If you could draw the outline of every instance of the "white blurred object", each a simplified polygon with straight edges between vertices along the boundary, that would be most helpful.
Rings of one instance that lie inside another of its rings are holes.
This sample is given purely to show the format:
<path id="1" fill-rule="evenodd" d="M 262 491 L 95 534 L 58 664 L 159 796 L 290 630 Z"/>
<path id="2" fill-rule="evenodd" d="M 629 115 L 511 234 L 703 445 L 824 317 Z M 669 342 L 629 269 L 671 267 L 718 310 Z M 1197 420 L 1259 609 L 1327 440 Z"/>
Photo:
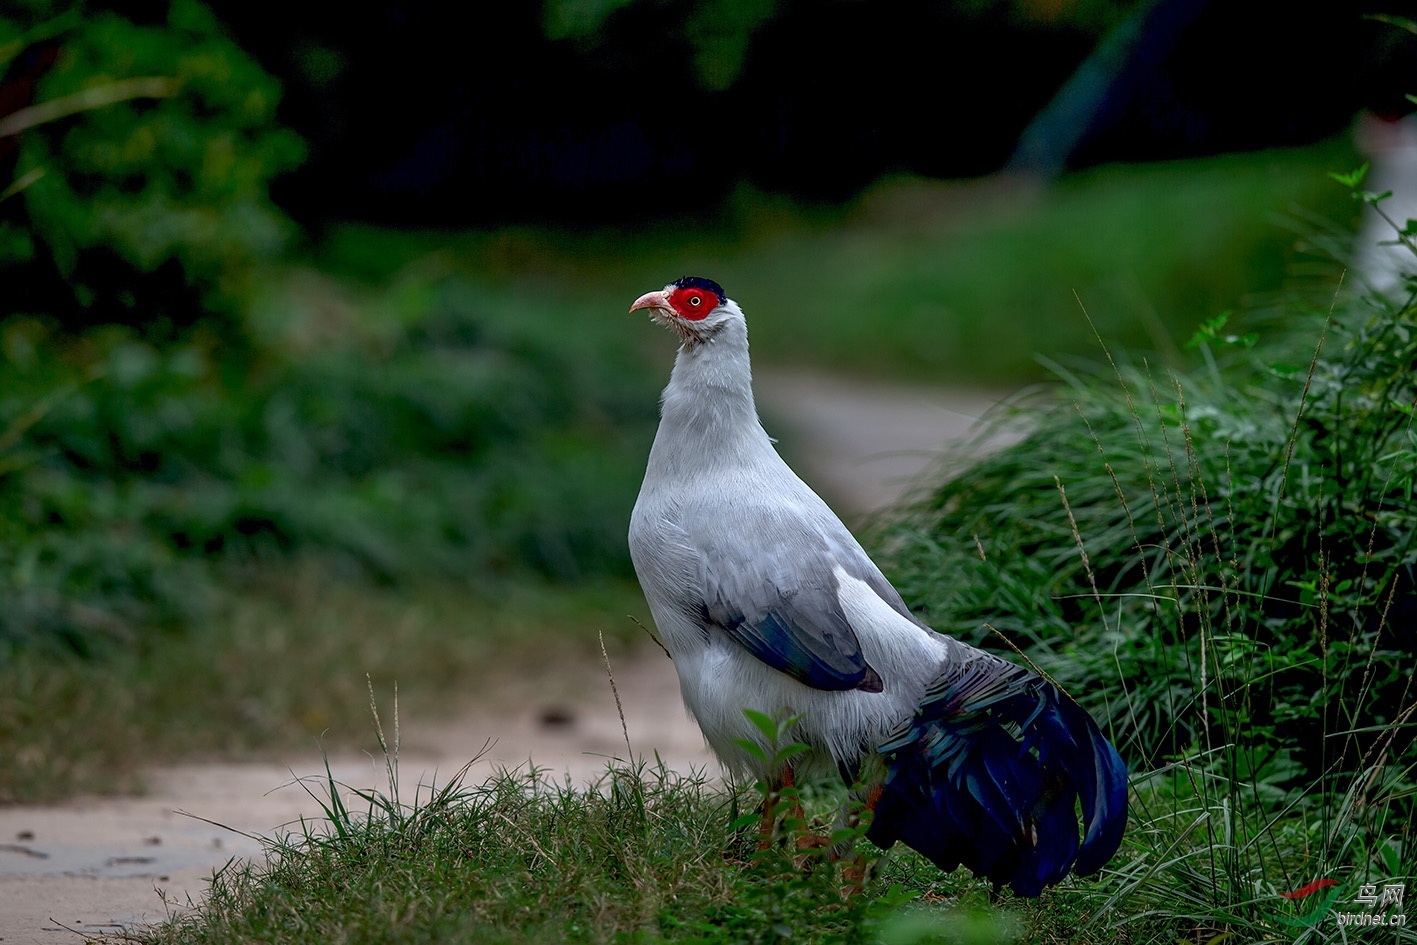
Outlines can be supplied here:
<path id="1" fill-rule="evenodd" d="M 1368 159 L 1370 170 L 1362 185 L 1365 190 L 1379 194 L 1390 191 L 1392 195 L 1379 204 L 1380 211 L 1401 227 L 1417 217 L 1417 114 L 1392 121 L 1366 112 L 1360 118 L 1354 133 L 1357 149 Z M 1402 289 L 1405 277 L 1417 273 L 1417 256 L 1409 246 L 1398 243 L 1394 227 L 1369 205 L 1365 210 L 1355 254 L 1359 275 L 1373 292 L 1387 294 Z"/>

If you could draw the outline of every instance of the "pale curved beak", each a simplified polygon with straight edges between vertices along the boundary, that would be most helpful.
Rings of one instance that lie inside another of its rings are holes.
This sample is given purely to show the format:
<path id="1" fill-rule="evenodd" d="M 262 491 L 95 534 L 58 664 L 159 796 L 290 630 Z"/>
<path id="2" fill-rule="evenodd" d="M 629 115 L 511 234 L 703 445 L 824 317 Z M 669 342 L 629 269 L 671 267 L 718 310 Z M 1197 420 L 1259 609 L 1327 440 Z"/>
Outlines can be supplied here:
<path id="1" fill-rule="evenodd" d="M 666 291 L 661 290 L 647 293 L 636 300 L 629 309 L 630 313 L 642 309 L 671 309 Z"/>

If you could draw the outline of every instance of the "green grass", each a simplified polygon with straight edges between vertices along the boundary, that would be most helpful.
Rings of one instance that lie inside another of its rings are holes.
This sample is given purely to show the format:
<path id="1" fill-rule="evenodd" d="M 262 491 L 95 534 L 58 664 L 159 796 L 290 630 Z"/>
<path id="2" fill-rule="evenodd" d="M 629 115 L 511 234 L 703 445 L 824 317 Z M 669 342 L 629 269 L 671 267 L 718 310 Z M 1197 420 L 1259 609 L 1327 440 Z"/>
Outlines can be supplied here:
<path id="1" fill-rule="evenodd" d="M 1062 897 L 1048 910 L 1026 901 L 991 905 L 985 886 L 962 875 L 946 876 L 906 850 L 880 863 L 868 893 L 843 899 L 840 867 L 817 858 L 804 869 L 786 846 L 758 852 L 755 829 L 733 830 L 734 814 L 761 802 L 754 791 L 739 792 L 648 763 L 615 761 L 588 792 L 547 783 L 534 770 L 503 773 L 476 785 L 456 780 L 423 789 L 407 803 L 394 792 L 352 792 L 333 781 L 307 785 L 324 803 L 329 820 L 270 846 L 266 862 L 236 865 L 218 874 L 201 909 L 136 937 L 148 943 L 255 942 L 647 942 L 760 943 L 778 942 L 995 943 L 1019 941 L 1030 926 L 1057 935 L 1079 915 Z M 809 809 L 825 818 L 842 798 L 839 791 L 808 797 Z M 397 755 L 386 755 L 395 785 Z"/>
<path id="2" fill-rule="evenodd" d="M 1417 601 L 1417 501 L 1414 497 L 1417 337 L 1413 298 L 1370 299 L 1346 291 L 1317 311 L 1300 306 L 1290 321 L 1307 327 L 1308 354 L 1297 364 L 1295 334 L 1256 343 L 1245 326 L 1211 324 L 1197 336 L 1208 367 L 1184 373 L 1106 353 L 1106 366 L 1062 372 L 1063 383 L 1033 415 L 1025 441 L 979 461 L 882 525 L 876 536 L 887 572 L 935 626 L 985 646 L 1010 648 L 1066 687 L 1106 725 L 1133 771 L 1133 826 L 1109 882 L 1117 902 L 1106 925 L 1139 926 L 1160 941 L 1233 933 L 1248 941 L 1327 941 L 1336 919 L 1312 931 L 1284 923 L 1299 911 L 1280 896 L 1322 877 L 1338 880 L 1347 898 L 1334 911 L 1363 912 L 1350 901 L 1363 884 L 1411 884 L 1417 875 L 1413 822 L 1417 822 L 1416 699 L 1410 656 Z M 1398 941 L 1417 939 L 1408 928 L 1394 933 Z"/>
<path id="3" fill-rule="evenodd" d="M 401 798 L 396 790 L 359 792 L 325 779 L 305 783 L 326 809 L 327 821 L 305 823 L 300 833 L 269 843 L 267 859 L 221 869 L 197 909 L 133 937 L 149 945 L 214 943 L 539 942 L 880 943 L 887 945 L 1008 945 L 1012 943 L 1151 943 L 1245 941 L 1328 942 L 1333 919 L 1319 934 L 1283 923 L 1300 913 L 1277 894 L 1307 882 L 1279 873 L 1250 873 L 1233 889 L 1224 875 L 1225 860 L 1253 845 L 1297 842 L 1277 824 L 1255 836 L 1225 835 L 1232 818 L 1225 795 L 1185 766 L 1137 777 L 1133 794 L 1133 827 L 1115 861 L 1095 879 L 1068 879 L 1036 900 L 997 897 L 964 869 L 948 875 L 901 846 L 884 853 L 863 840 L 856 849 L 872 863 L 871 879 L 861 892 L 844 897 L 840 867 L 815 855 L 795 859 L 792 843 L 759 852 L 754 825 L 762 789 L 738 790 L 648 763 L 616 760 L 589 791 L 545 781 L 533 770 L 505 771 L 475 785 L 459 779 L 419 787 L 415 798 Z M 810 784 L 804 794 L 809 822 L 793 829 L 826 834 L 844 792 Z M 381 731 L 392 784 L 397 784 L 397 754 Z M 1398 930 L 1393 941 L 1417 941 L 1410 930 Z M 1413 879 L 1393 863 L 1388 877 Z"/>

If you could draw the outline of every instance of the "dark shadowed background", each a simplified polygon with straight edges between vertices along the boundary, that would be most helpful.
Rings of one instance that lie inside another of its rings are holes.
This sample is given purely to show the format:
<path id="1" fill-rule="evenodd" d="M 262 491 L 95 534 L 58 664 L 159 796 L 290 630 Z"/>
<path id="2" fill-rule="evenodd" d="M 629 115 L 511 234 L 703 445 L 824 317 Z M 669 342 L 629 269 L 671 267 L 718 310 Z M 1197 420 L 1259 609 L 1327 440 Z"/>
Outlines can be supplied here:
<path id="1" fill-rule="evenodd" d="M 449 225 L 526 221 L 622 222 L 711 209 L 740 182 L 803 199 L 842 200 L 887 173 L 959 179 L 993 173 L 1014 158 L 1024 132 L 1093 52 L 1098 57 L 1070 91 L 1071 113 L 1040 129 L 1018 162 L 1050 167 L 1182 158 L 1311 143 L 1345 130 L 1360 109 L 1406 112 L 1401 90 L 1416 66 L 1412 37 L 1360 14 L 1401 11 L 1402 4 L 1319 2 L 1297 7 L 1279 0 L 1070 0 L 905 0 L 880 5 L 853 0 L 556 2 L 463 7 L 417 0 L 366 6 L 359 14 L 333 17 L 317 6 L 219 2 L 213 7 L 243 47 L 285 85 L 279 117 L 309 142 L 308 161 L 277 184 L 276 199 L 303 221 L 334 219 Z"/>

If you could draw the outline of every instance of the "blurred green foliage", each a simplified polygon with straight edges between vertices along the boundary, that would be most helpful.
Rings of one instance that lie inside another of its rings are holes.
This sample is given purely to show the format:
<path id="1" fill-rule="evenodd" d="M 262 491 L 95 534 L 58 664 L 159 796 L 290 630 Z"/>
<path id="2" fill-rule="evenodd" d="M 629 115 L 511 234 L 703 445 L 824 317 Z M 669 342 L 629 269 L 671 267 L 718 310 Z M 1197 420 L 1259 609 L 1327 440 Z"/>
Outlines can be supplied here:
<path id="1" fill-rule="evenodd" d="M 254 304 L 251 365 L 231 364 L 214 336 L 159 346 L 117 325 L 72 341 L 41 321 L 11 319 L 0 331 L 9 366 L 0 379 L 0 594 L 10 604 L 0 614 L 0 641 L 60 638 L 82 651 L 106 635 L 129 635 L 151 624 L 178 625 L 200 609 L 217 561 L 279 562 L 301 552 L 320 554 L 346 570 L 389 582 L 434 575 L 482 584 L 500 574 L 530 571 L 566 579 L 628 572 L 623 532 L 655 416 L 655 384 L 633 355 L 604 336 L 566 331 L 560 319 L 580 316 L 574 299 L 490 296 L 464 277 L 426 269 L 342 304 L 340 287 L 315 274 L 296 272 Z"/>
<path id="2" fill-rule="evenodd" d="M 393 583 L 430 575 L 484 584 L 496 575 L 527 571 L 567 579 L 629 571 L 622 535 L 654 417 L 654 382 L 605 334 L 566 327 L 591 324 L 585 302 L 532 291 L 491 293 L 436 259 L 426 259 L 359 289 L 283 261 L 294 227 L 268 198 L 271 179 L 300 158 L 300 141 L 274 121 L 279 89 L 194 0 L 172 0 L 148 23 L 72 3 L 31 3 L 0 16 L 0 61 L 8 63 L 1 121 L 9 121 L 7 195 L 0 203 L 0 278 L 9 288 L 0 339 L 0 644 L 53 644 L 85 654 L 193 621 L 236 576 L 228 566 L 315 555 L 339 570 Z"/>
<path id="3" fill-rule="evenodd" d="M 269 181 L 298 162 L 304 148 L 296 135 L 274 123 L 280 86 L 224 34 L 207 9 L 193 0 L 175 0 L 160 7 L 154 22 L 140 23 L 83 3 L 43 0 L 10 7 L 0 18 L 0 62 L 12 112 L 6 117 L 20 132 L 8 175 L 0 184 L 0 281 L 20 289 L 6 293 L 4 314 L 43 315 L 71 327 L 111 323 L 139 324 L 150 338 L 161 325 L 180 328 L 216 310 L 229 316 L 256 262 L 273 259 L 293 235 L 293 226 L 269 200 Z"/>
<path id="4" fill-rule="evenodd" d="M 1188 366 L 1197 362 L 1182 348 L 1198 320 L 1232 308 L 1277 310 L 1293 294 L 1327 294 L 1336 267 L 1295 252 L 1296 234 L 1309 228 L 1291 219 L 1300 211 L 1343 219 L 1352 206 L 1322 171 L 1352 158 L 1342 141 L 1316 147 L 1166 163 L 1099 168 L 1071 175 L 1044 191 L 1005 176 L 972 182 L 892 181 L 866 192 L 852 219 L 837 221 L 808 241 L 770 230 L 746 239 L 752 249 L 733 253 L 719 280 L 748 312 L 757 356 L 804 360 L 889 378 L 904 375 L 943 384 L 1029 382 L 1050 377 L 1038 357 L 1096 357 L 1095 332 L 1129 350 L 1154 352 L 1167 363 Z"/>

